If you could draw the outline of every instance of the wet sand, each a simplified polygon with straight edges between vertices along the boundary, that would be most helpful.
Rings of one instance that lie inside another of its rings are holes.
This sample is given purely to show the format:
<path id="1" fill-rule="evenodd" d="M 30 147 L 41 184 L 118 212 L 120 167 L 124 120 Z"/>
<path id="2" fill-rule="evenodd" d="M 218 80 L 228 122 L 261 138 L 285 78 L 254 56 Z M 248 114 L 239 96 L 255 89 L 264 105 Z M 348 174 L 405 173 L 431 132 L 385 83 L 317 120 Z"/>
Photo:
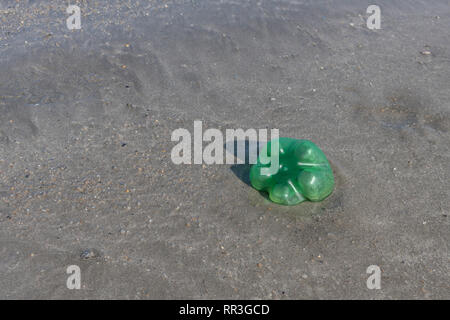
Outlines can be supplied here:
<path id="1" fill-rule="evenodd" d="M 1 1 L 0 12 L 0 299 L 93 299 L 128 298 L 132 299 L 175 298 L 216 299 L 449 299 L 450 81 L 450 7 L 448 1 L 376 1 L 381 8 L 381 30 L 368 30 L 366 24 L 368 1 L 209 1 L 71 1 L 82 8 L 81 30 L 67 30 L 65 5 L 30 1 Z M 281 136 L 312 140 L 325 152 L 333 167 L 336 180 L 335 192 L 323 202 L 287 207 L 274 204 L 248 185 L 248 165 L 174 165 L 171 160 L 171 132 L 180 127 L 192 132 L 194 120 L 202 120 L 204 129 L 279 128 Z M 80 265 L 82 290 L 68 290 L 66 269 L 70 265 Z M 381 266 L 381 290 L 367 290 L 367 266 Z"/>

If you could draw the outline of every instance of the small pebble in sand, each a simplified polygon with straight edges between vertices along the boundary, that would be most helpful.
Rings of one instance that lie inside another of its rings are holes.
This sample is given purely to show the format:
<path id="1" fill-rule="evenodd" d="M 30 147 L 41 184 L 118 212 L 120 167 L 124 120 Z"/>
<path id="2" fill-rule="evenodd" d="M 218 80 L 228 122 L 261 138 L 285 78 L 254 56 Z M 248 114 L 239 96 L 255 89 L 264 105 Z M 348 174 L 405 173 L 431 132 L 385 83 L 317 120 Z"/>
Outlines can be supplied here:
<path id="1" fill-rule="evenodd" d="M 86 249 L 85 251 L 84 249 L 80 255 L 80 258 L 85 260 L 99 257 L 99 252 L 97 250 L 93 249 Z"/>

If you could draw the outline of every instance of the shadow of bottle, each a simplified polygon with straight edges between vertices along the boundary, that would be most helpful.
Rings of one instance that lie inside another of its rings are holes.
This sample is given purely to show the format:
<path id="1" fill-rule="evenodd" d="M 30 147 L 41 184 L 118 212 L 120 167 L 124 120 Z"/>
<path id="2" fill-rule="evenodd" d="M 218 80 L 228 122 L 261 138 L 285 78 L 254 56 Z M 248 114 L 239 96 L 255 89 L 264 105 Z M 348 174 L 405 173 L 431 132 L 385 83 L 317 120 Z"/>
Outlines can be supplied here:
<path id="1" fill-rule="evenodd" d="M 235 158 L 240 160 L 245 163 L 239 164 L 235 164 L 231 165 L 230 170 L 243 182 L 249 186 L 251 186 L 250 177 L 250 171 L 252 164 L 249 159 L 250 159 L 250 142 L 247 138 L 247 140 L 243 141 L 242 140 L 238 141 L 237 140 L 231 141 L 227 141 L 224 145 L 225 152 L 228 154 L 232 154 Z M 243 143 L 244 142 L 245 150 L 243 157 L 238 152 L 238 145 Z M 256 158 L 259 154 L 259 146 L 256 141 L 251 143 L 256 143 L 256 153 L 257 151 Z"/>

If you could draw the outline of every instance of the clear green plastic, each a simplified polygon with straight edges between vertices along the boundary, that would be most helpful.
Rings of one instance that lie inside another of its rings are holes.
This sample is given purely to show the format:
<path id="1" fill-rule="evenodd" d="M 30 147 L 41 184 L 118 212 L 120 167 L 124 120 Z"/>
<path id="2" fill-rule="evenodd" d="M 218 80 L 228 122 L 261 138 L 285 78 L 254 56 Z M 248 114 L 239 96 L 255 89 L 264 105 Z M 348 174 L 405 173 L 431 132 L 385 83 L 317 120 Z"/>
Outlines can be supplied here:
<path id="1" fill-rule="evenodd" d="M 279 168 L 277 172 L 273 174 L 263 174 L 260 168 L 270 167 L 270 163 L 264 165 L 260 155 L 266 155 L 270 157 L 272 140 L 262 149 L 258 158 L 257 163 L 252 166 L 250 172 L 250 180 L 253 187 L 258 190 L 267 192 L 271 201 L 279 204 L 288 205 L 295 205 L 307 200 L 312 201 L 321 201 L 331 194 L 334 188 L 334 176 L 330 165 L 324 153 L 312 142 L 308 140 L 301 140 L 283 137 L 278 139 L 279 145 Z"/>

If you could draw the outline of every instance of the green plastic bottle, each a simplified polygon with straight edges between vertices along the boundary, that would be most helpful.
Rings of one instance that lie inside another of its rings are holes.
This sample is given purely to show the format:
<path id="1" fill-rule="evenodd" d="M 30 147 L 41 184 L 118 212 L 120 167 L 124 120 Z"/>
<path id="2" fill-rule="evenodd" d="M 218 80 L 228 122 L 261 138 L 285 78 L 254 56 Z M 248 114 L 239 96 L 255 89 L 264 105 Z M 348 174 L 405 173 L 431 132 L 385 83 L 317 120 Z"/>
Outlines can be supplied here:
<path id="1" fill-rule="evenodd" d="M 283 137 L 276 140 L 269 141 L 261 151 L 256 164 L 251 167 L 250 174 L 250 180 L 253 187 L 258 190 L 268 192 L 270 200 L 276 203 L 286 205 L 296 205 L 306 200 L 313 201 L 321 201 L 331 194 L 334 188 L 334 176 L 330 165 L 324 153 L 311 141 Z M 278 145 L 278 170 L 275 169 L 276 172 L 264 172 L 263 168 L 269 168 L 272 164 L 266 160 L 271 158 L 271 144 L 275 141 Z"/>

